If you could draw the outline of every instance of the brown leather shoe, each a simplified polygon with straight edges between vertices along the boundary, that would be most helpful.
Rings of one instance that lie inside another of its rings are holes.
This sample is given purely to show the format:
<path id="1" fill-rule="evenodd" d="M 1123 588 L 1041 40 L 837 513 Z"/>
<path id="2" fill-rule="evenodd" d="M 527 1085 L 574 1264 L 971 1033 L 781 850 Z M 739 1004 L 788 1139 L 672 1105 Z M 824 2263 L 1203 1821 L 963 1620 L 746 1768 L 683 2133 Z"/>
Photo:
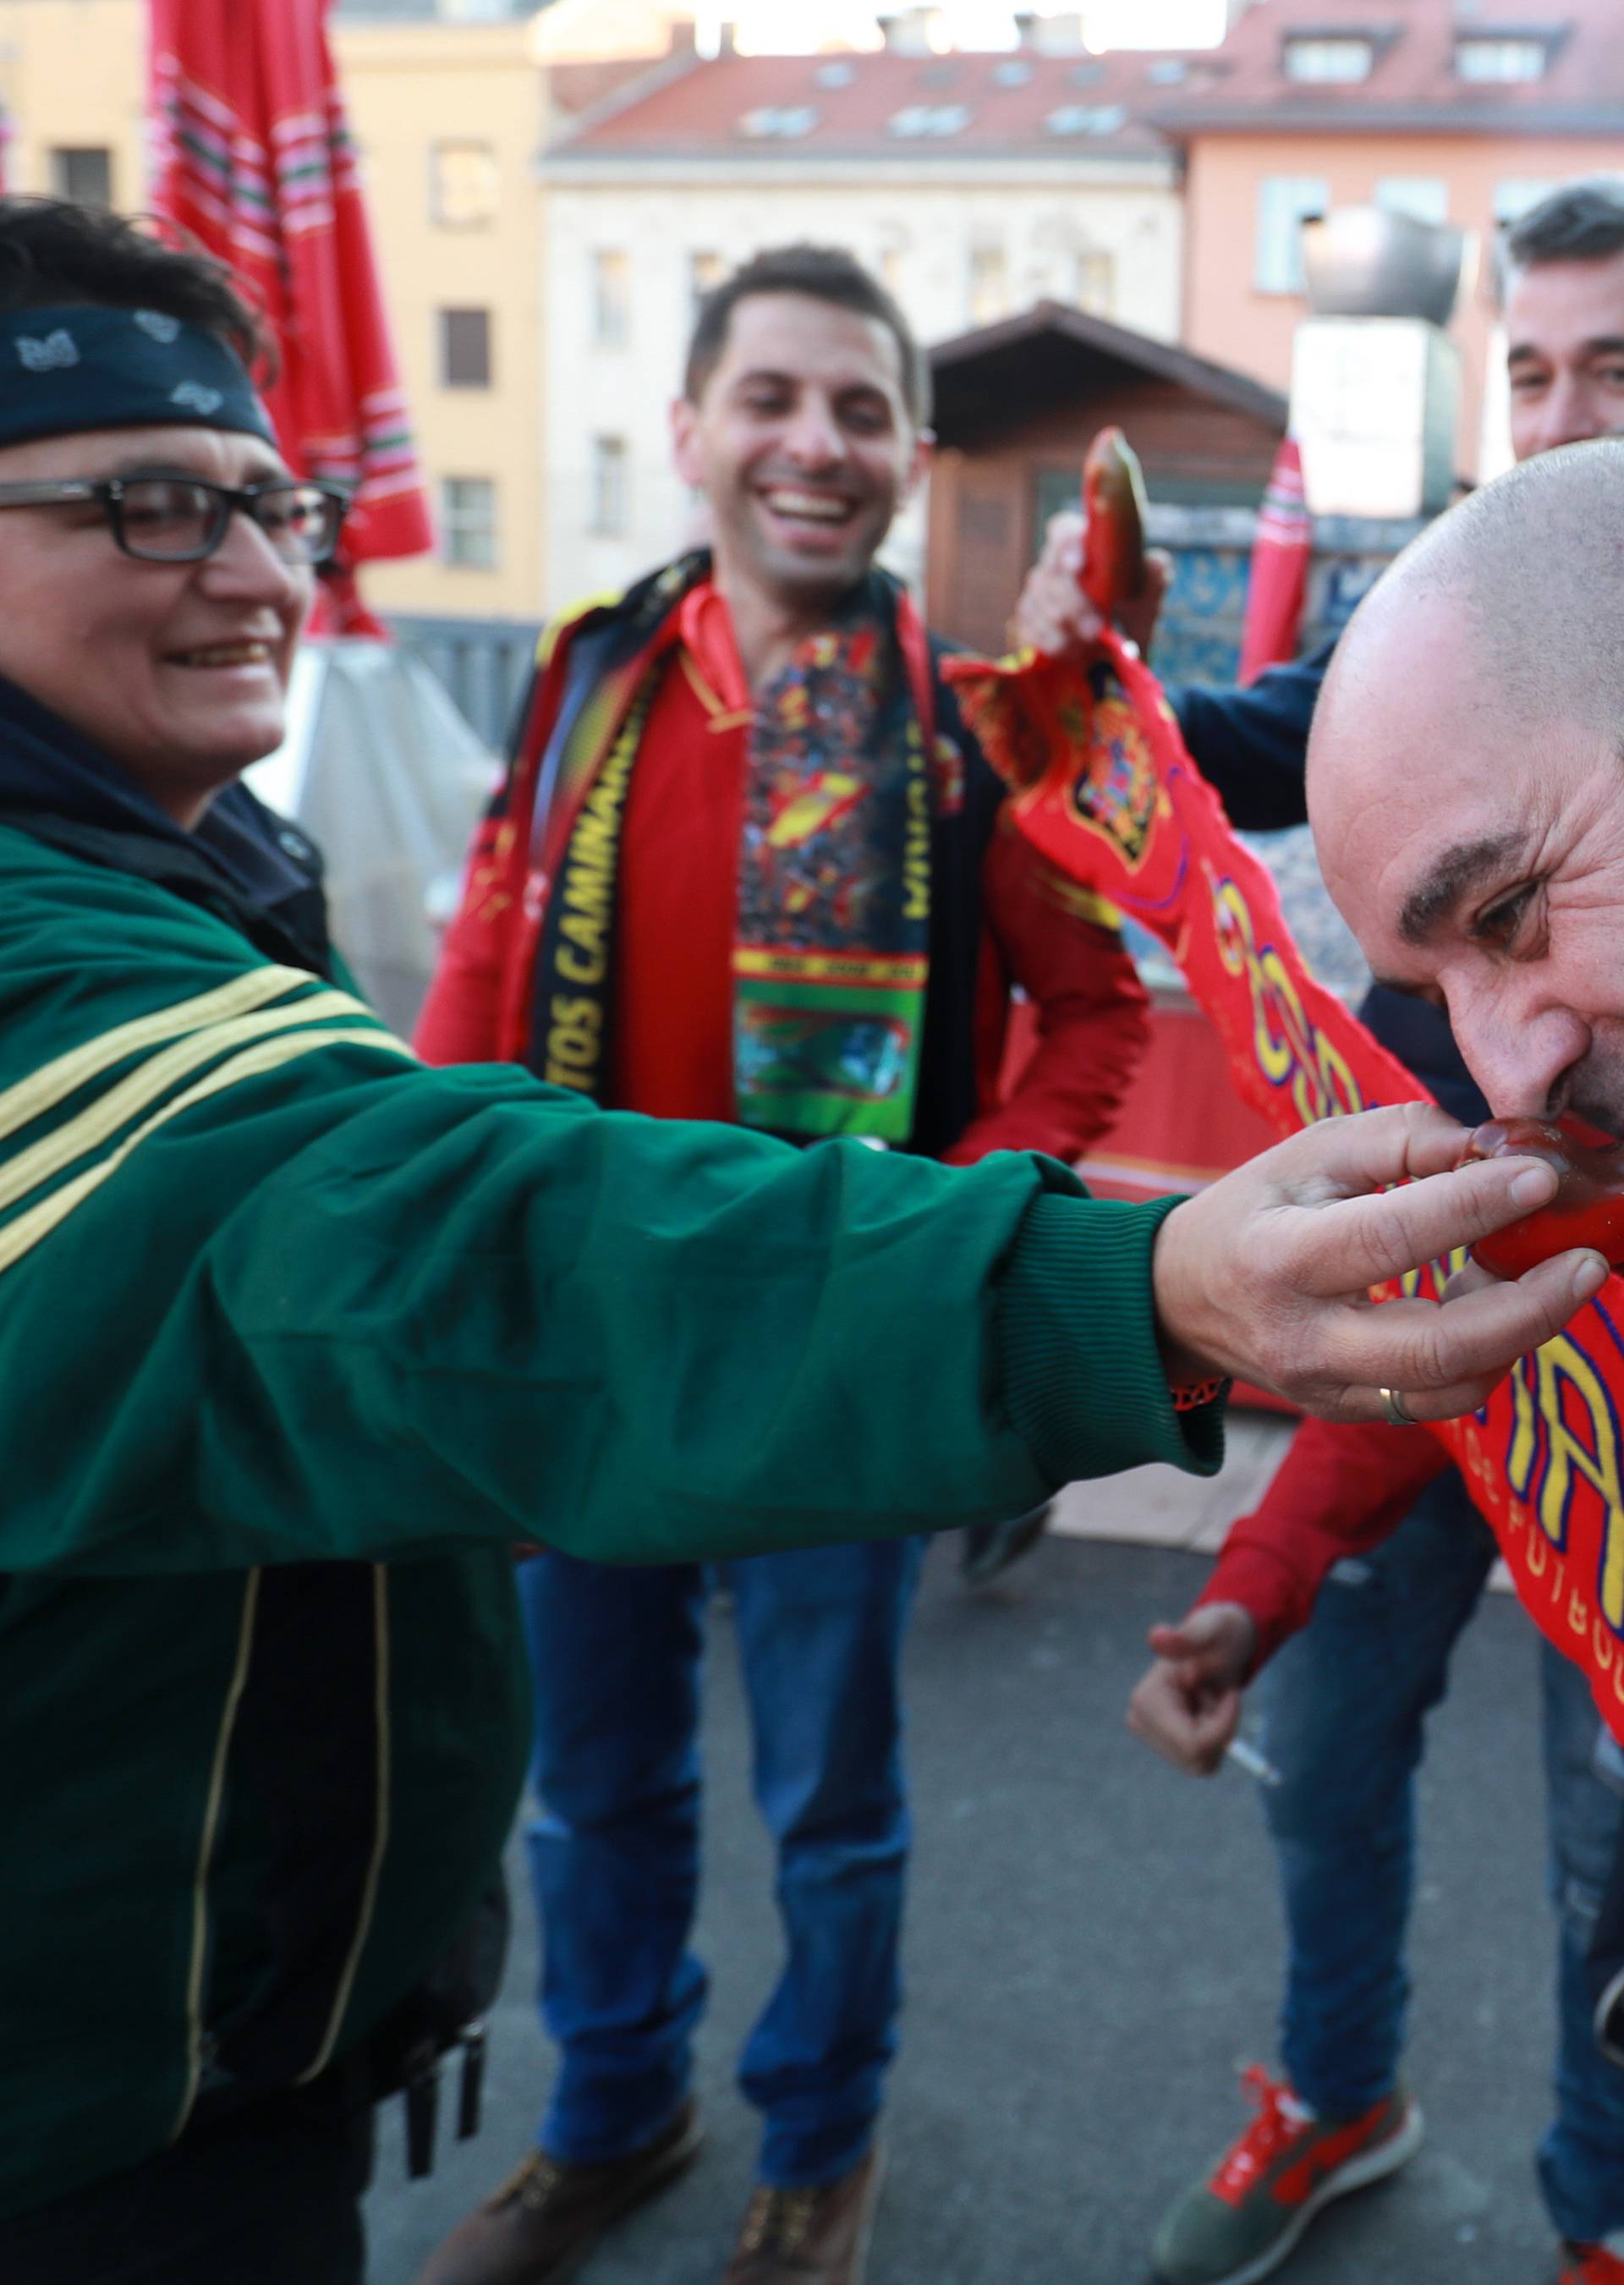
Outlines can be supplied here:
<path id="1" fill-rule="evenodd" d="M 567 2163 L 537 2149 L 438 2248 L 415 2278 L 414 2285 L 558 2285 L 575 2274 L 614 2224 L 675 2180 L 696 2155 L 703 2137 L 695 2106 L 690 2099 L 655 2140 L 622 2158 L 590 2164 Z"/>
<path id="2" fill-rule="evenodd" d="M 883 2161 L 876 2147 L 855 2168 L 829 2185 L 791 2190 L 758 2187 L 754 2195 L 722 2285 L 861 2285 L 866 2271 L 868 2244 L 883 2178 Z"/>

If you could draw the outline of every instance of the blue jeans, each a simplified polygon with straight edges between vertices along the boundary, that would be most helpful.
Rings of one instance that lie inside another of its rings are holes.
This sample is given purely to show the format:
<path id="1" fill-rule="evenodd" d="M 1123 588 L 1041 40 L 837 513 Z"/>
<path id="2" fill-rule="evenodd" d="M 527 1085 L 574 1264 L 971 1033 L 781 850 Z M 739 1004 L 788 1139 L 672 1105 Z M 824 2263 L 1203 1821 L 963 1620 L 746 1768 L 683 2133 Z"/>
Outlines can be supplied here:
<path id="1" fill-rule="evenodd" d="M 549 1551 L 522 1565 L 519 1578 L 537 1696 L 534 1780 L 540 1810 L 528 1829 L 530 1870 L 544 1938 L 542 2019 L 561 2050 L 561 2071 L 540 2137 L 553 2155 L 585 2163 L 626 2154 L 656 2134 L 688 2091 L 692 2034 L 707 1995 L 707 1973 L 688 1946 L 699 1873 L 699 1699 L 706 1577 L 698 1566 L 614 1570 Z M 765 2118 L 759 2179 L 791 2188 L 832 2180 L 859 2161 L 872 2137 L 899 2009 L 898 1951 L 908 1833 L 901 1758 L 900 1649 L 923 1546 L 912 1540 L 750 1558 L 725 1566 L 753 1728 L 755 1798 L 777 1849 L 777 1896 L 787 1940 L 787 1964 L 741 2056 L 740 2085 Z"/>
<path id="2" fill-rule="evenodd" d="M 1408 1986 L 1404 1951 L 1414 1866 L 1414 1774 L 1423 1755 L 1424 1716 L 1444 1697 L 1452 1645 L 1476 1606 L 1494 1559 L 1494 1542 L 1453 1472 L 1430 1488 L 1396 1534 L 1371 1556 L 1338 1565 L 1326 1582 L 1311 1623 L 1265 1670 L 1266 1751 L 1283 1780 L 1263 1795 L 1283 1879 L 1290 1949 L 1281 2037 L 1281 2061 L 1301 2099 L 1328 2117 L 1354 2116 L 1393 2089 L 1403 2046 Z M 1597 1771 L 1602 1725 L 1580 1670 L 1542 1644 L 1550 1895 L 1557 1914 L 1559 2036 L 1555 2077 L 1557 2115 L 1538 2154 L 1541 2184 L 1560 2235 L 1594 2241 L 1624 2226 L 1624 2073 L 1601 2057 L 1592 2036 L 1584 1956 L 1624 1820 L 1624 1796 Z"/>

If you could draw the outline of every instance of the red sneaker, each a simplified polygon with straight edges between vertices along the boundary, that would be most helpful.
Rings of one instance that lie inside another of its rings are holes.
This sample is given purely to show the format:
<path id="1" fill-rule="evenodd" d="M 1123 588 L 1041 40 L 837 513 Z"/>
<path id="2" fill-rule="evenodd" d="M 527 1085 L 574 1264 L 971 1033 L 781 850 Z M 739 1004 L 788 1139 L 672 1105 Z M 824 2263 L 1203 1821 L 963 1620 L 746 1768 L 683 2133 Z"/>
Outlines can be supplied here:
<path id="1" fill-rule="evenodd" d="M 1624 2285 L 1624 2257 L 1604 2245 L 1569 2242 L 1564 2249 L 1569 2263 L 1561 2273 L 1557 2285 Z"/>
<path id="2" fill-rule="evenodd" d="M 1155 2240 L 1152 2268 L 1161 2285 L 1253 2285 L 1285 2260 L 1314 2216 L 1330 2200 L 1397 2171 L 1418 2148 L 1424 2132 L 1420 2112 L 1401 2086 L 1355 2119 L 1333 2120 L 1319 2118 L 1299 2103 L 1290 2086 L 1255 2065 L 1244 2074 L 1244 2085 L 1257 2107 L 1257 2116 L 1220 2159 L 1209 2179 L 1186 2192 L 1167 2213 Z M 1603 2273 L 1609 2285 L 1624 2285 L 1624 2273 Z"/>

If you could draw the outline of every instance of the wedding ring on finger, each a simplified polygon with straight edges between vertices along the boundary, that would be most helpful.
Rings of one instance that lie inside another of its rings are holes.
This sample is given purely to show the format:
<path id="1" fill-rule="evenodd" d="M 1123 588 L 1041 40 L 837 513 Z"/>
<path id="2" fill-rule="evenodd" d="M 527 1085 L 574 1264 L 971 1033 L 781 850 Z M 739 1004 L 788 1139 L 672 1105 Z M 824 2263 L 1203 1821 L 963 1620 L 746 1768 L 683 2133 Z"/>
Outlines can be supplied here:
<path id="1" fill-rule="evenodd" d="M 1386 1422 L 1396 1426 L 1408 1426 L 1419 1425 L 1405 1406 L 1401 1393 L 1385 1386 L 1378 1390 L 1382 1401 Z"/>

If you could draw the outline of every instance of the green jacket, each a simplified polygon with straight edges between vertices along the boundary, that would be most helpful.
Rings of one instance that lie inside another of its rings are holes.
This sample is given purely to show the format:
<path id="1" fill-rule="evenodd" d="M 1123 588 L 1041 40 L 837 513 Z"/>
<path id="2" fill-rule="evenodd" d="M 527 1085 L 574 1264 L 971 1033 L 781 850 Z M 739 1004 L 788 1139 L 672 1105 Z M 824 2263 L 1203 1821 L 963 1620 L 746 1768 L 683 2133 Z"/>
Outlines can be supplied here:
<path id="1" fill-rule="evenodd" d="M 530 1716 L 506 1547 L 532 1538 L 597 1559 L 650 1562 L 912 1533 L 1022 1511 L 1068 1479 L 1158 1459 L 1210 1471 L 1220 1458 L 1215 1416 L 1186 1429 L 1167 1402 L 1149 1317 L 1149 1252 L 1160 1212 L 1089 1202 L 1058 1163 L 1005 1153 L 966 1172 L 841 1143 L 801 1152 L 741 1131 L 606 1115 L 509 1067 L 428 1072 L 349 993 L 266 957 L 227 919 L 161 886 L 0 824 L 0 1656 L 7 1733 L 0 1746 L 0 2214 L 25 2209 L 161 2148 L 218 2092 L 288 2083 L 349 2049 L 419 1977 L 463 1919 L 499 1849 L 522 1779 Z"/>

